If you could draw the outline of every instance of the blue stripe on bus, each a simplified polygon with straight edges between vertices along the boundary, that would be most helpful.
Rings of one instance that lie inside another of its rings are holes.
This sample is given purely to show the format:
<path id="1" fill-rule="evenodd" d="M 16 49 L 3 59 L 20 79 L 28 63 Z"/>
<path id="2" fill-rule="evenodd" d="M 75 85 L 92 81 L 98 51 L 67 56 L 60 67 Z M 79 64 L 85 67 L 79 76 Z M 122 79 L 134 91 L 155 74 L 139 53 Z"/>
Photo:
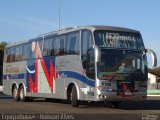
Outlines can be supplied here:
<path id="1" fill-rule="evenodd" d="M 86 84 L 92 87 L 95 87 L 95 81 L 87 78 L 87 77 L 84 76 L 76 72 L 70 71 L 62 71 L 57 73 L 61 73 L 59 74 L 64 75 L 64 77 L 66 77 L 73 78 L 85 83 Z M 61 77 L 63 77 L 62 75 Z"/>
<path id="2" fill-rule="evenodd" d="M 62 73 L 64 76 L 65 77 L 73 78 L 82 82 L 92 87 L 95 87 L 95 81 L 87 78 L 87 77 L 84 76 L 76 72 L 70 71 L 60 71 L 62 72 L 57 72 L 58 75 L 58 73 L 61 74 L 61 78 L 62 76 L 63 78 Z M 23 74 L 17 74 L 3 75 L 3 79 L 8 79 L 6 80 L 15 79 L 26 79 L 26 75 L 22 73 Z"/>
<path id="3" fill-rule="evenodd" d="M 7 80 L 12 79 L 25 79 L 25 74 L 23 73 L 19 74 L 15 74 L 3 75 L 3 79 L 9 79 Z"/>

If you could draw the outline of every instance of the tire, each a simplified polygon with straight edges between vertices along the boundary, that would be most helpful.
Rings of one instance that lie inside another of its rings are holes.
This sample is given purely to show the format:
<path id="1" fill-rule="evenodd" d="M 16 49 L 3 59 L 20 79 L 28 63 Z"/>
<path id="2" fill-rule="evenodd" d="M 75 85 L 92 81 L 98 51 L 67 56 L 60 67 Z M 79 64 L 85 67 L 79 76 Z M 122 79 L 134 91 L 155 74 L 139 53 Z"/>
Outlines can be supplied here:
<path id="1" fill-rule="evenodd" d="M 19 97 L 21 102 L 26 102 L 27 101 L 27 97 L 26 99 L 24 89 L 23 85 L 21 85 L 19 91 Z"/>
<path id="2" fill-rule="evenodd" d="M 112 102 L 111 104 L 111 108 L 118 109 L 121 102 Z"/>
<path id="3" fill-rule="evenodd" d="M 13 98 L 15 101 L 19 101 L 20 97 L 19 96 L 18 87 L 17 89 L 16 84 L 13 88 L 12 93 Z"/>
<path id="4" fill-rule="evenodd" d="M 71 95 L 71 103 L 73 107 L 78 107 L 79 105 L 77 94 L 77 91 L 75 85 L 73 85 Z"/>

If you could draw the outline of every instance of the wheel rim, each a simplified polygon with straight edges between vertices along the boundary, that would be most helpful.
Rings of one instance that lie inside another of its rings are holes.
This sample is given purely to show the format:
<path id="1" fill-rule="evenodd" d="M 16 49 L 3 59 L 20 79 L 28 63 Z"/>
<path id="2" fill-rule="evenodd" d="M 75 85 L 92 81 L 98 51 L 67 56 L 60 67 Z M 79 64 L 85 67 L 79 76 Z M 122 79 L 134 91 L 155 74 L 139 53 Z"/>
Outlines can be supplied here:
<path id="1" fill-rule="evenodd" d="M 72 101 L 73 100 L 72 96 L 72 92 L 71 90 L 70 97 L 70 101 Z"/>
<path id="2" fill-rule="evenodd" d="M 24 99 L 24 90 L 25 89 L 21 88 L 20 93 L 20 98 L 21 100 Z"/>
<path id="3" fill-rule="evenodd" d="M 15 100 L 16 99 L 18 94 L 18 92 L 17 88 L 14 88 L 13 92 L 13 96 Z"/>

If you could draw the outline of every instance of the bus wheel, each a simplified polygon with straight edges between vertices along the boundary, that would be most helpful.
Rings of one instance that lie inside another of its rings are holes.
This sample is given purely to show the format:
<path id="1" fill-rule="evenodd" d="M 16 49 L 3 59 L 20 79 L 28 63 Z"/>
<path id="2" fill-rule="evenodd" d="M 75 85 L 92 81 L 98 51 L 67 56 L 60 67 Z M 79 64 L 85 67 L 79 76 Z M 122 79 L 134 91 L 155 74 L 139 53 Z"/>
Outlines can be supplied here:
<path id="1" fill-rule="evenodd" d="M 111 108 L 113 108 L 118 109 L 120 104 L 120 102 L 112 102 L 111 104 Z"/>
<path id="2" fill-rule="evenodd" d="M 16 84 L 13 88 L 12 93 L 13 98 L 15 101 L 19 101 L 19 97 L 18 90 L 16 86 Z"/>
<path id="3" fill-rule="evenodd" d="M 20 100 L 21 102 L 25 102 L 26 100 L 24 89 L 23 85 L 21 85 L 19 91 Z"/>
<path id="4" fill-rule="evenodd" d="M 78 107 L 79 103 L 78 104 L 77 91 L 75 85 L 73 85 L 71 95 L 71 102 L 73 107 Z"/>

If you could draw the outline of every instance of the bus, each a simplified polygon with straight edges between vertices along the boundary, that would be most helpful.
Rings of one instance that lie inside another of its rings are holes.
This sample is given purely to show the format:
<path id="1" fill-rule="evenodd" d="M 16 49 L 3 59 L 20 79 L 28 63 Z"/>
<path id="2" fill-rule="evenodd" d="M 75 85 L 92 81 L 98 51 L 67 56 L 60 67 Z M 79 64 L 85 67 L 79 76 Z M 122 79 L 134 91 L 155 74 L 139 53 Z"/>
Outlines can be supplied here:
<path id="1" fill-rule="evenodd" d="M 78 107 L 83 102 L 107 102 L 112 103 L 113 106 L 117 106 L 124 101 L 141 101 L 146 99 L 147 95 L 147 76 L 148 72 L 147 61 L 147 52 L 152 56 L 153 66 L 156 66 L 157 62 L 156 54 L 151 49 L 145 49 L 142 37 L 139 31 L 131 29 L 119 27 L 94 25 L 96 26 L 83 26 L 64 29 L 44 34 L 27 41 L 6 46 L 4 53 L 3 72 L 3 94 L 12 95 L 16 101 L 26 101 L 32 98 L 40 97 L 48 99 L 60 99 L 70 101 L 73 107 Z"/>

